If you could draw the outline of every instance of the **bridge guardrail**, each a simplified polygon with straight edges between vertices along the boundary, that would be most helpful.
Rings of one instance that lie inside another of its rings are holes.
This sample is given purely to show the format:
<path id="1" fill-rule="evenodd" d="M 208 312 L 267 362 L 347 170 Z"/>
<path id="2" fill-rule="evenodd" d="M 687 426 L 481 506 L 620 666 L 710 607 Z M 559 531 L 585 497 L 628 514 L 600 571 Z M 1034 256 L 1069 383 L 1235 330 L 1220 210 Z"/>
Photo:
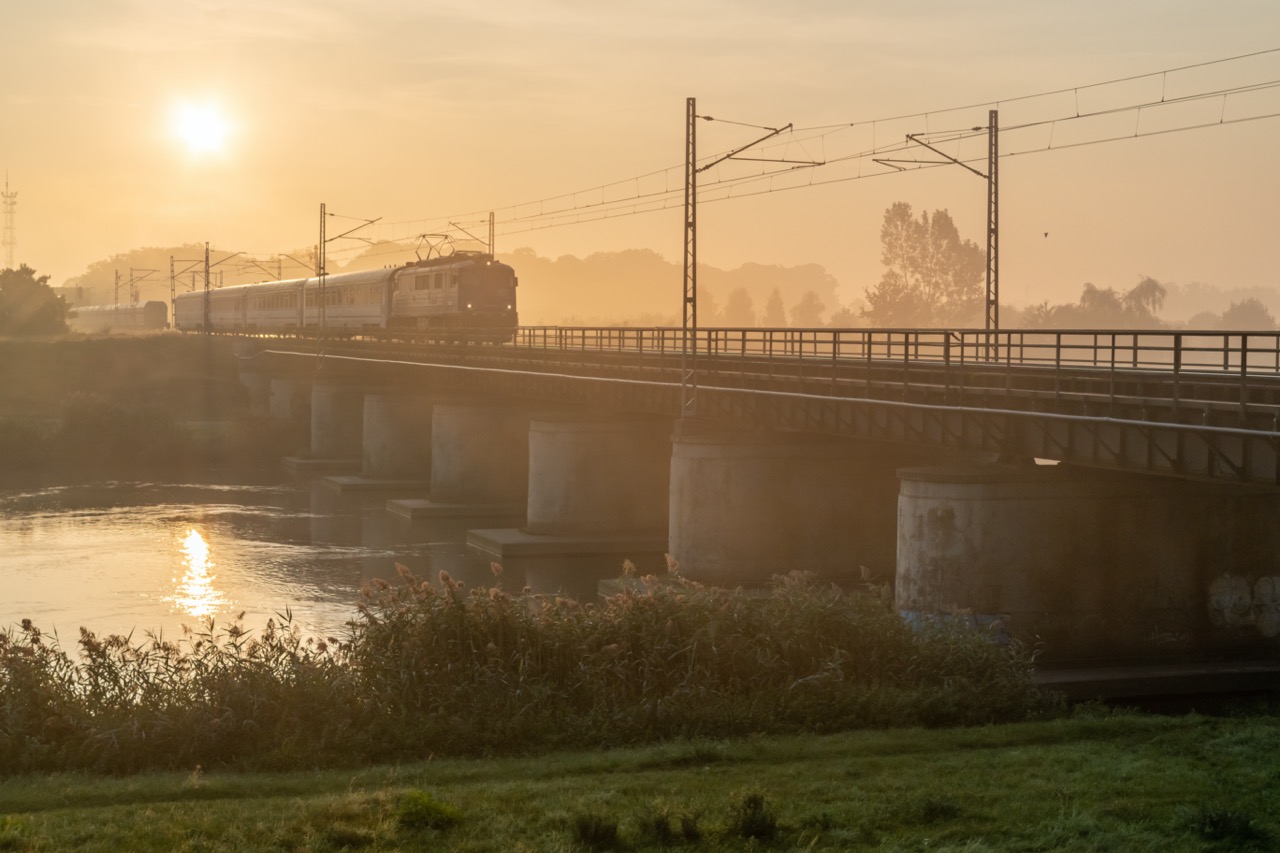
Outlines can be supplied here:
<path id="1" fill-rule="evenodd" d="M 714 328 L 699 328 L 688 350 L 698 356 L 727 356 L 824 362 L 834 366 L 858 363 L 900 363 L 905 371 L 916 365 L 948 368 L 1021 367 L 1104 371 L 1114 377 L 1120 371 L 1146 371 L 1168 375 L 1174 401 L 1180 397 L 1183 376 L 1240 377 L 1242 408 L 1248 400 L 1248 386 L 1251 378 L 1280 378 L 1280 331 L 1124 330 L 1083 329 L 1079 330 L 878 329 L 784 328 Z M 639 354 L 674 354 L 684 352 L 685 332 L 677 327 L 528 326 L 517 329 L 516 346 L 564 350 L 612 351 Z"/>
<path id="2" fill-rule="evenodd" d="M 1115 368 L 1216 373 L 1264 373 L 1280 375 L 1280 331 L 1047 330 L 896 329 L 760 328 L 699 328 L 692 349 L 699 355 L 731 355 L 769 358 L 861 360 L 906 360 L 945 364 L 991 364 L 1111 369 Z M 523 347 L 665 353 L 682 352 L 685 332 L 677 327 L 522 326 L 517 330 L 516 344 Z"/>

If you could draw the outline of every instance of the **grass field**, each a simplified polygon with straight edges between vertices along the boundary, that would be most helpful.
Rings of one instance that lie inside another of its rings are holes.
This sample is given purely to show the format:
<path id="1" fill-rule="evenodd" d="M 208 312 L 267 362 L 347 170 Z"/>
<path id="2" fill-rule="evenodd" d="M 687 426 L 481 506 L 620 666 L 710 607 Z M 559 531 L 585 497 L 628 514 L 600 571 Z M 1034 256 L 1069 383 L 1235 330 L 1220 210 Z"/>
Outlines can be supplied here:
<path id="1" fill-rule="evenodd" d="M 394 767 L 282 774 L 204 774 L 200 770 L 114 779 L 74 775 L 16 777 L 0 782 L 0 850 L 202 851 L 309 850 L 463 850 L 468 851 L 685 850 L 1275 850 L 1280 843 L 1280 718 L 1264 715 L 1227 718 L 1078 715 L 1070 719 L 951 730 L 918 730 L 674 743 L 646 748 L 497 759 L 430 760 Z"/>

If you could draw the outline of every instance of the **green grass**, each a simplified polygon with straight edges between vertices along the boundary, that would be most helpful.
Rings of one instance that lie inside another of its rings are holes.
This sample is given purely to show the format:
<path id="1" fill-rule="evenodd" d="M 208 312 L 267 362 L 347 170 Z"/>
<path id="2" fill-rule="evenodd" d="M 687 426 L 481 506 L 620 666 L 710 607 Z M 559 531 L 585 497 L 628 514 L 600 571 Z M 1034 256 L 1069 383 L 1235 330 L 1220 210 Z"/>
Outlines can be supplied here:
<path id="1" fill-rule="evenodd" d="M 635 749 L 556 753 L 530 758 L 430 760 L 358 770 L 276 774 L 168 773 L 115 779 L 68 775 L 14 777 L 0 783 L 0 850 L 458 850 L 462 851 L 713 850 L 1273 850 L 1280 840 L 1280 718 L 1222 718 L 1121 715 L 947 730 L 912 729 L 820 736 L 752 737 L 735 741 L 688 741 Z"/>

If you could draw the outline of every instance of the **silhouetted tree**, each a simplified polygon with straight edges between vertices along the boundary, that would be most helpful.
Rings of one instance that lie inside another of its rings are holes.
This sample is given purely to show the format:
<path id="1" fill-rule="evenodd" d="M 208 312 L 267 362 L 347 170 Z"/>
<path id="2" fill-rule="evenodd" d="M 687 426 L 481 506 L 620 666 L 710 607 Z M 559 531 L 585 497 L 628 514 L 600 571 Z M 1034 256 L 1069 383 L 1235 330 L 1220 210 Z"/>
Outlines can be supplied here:
<path id="1" fill-rule="evenodd" d="M 1277 325 L 1276 319 L 1262 302 L 1255 298 L 1247 298 L 1239 302 L 1233 302 L 1221 316 L 1221 328 L 1229 330 L 1275 330 Z"/>
<path id="2" fill-rule="evenodd" d="M 750 327 L 756 325 L 756 315 L 753 302 L 745 288 L 738 288 L 730 292 L 724 311 L 724 323 L 730 327 Z"/>
<path id="3" fill-rule="evenodd" d="M 864 324 L 865 314 L 865 309 L 846 305 L 837 308 L 832 314 L 828 321 L 828 326 L 834 328 L 855 328 Z"/>
<path id="4" fill-rule="evenodd" d="M 1162 307 L 1166 293 L 1164 286 L 1151 277 L 1144 277 L 1134 288 L 1121 294 L 1113 288 L 1100 288 L 1091 283 L 1085 282 L 1079 302 L 1050 306 L 1047 301 L 1023 310 L 1021 321 L 1026 328 L 1160 328 L 1163 324 L 1154 313 Z"/>
<path id="5" fill-rule="evenodd" d="M 1049 328 L 1053 326 L 1053 316 L 1057 306 L 1051 306 L 1046 300 L 1040 303 L 1032 305 L 1022 309 L 1018 324 L 1022 327 L 1031 329 L 1040 328 Z"/>
<path id="6" fill-rule="evenodd" d="M 1155 315 L 1163 306 L 1167 291 L 1161 283 L 1150 277 L 1143 277 L 1139 284 L 1124 294 L 1121 301 L 1124 309 L 1135 322 L 1145 324 L 1149 322 L 1158 323 Z"/>
<path id="7" fill-rule="evenodd" d="M 787 326 L 787 317 L 784 305 L 779 290 L 775 288 L 767 301 L 762 319 L 762 325 L 769 328 L 779 328 Z"/>
<path id="8" fill-rule="evenodd" d="M 713 291 L 700 287 L 697 295 L 698 303 L 698 315 L 697 320 L 700 327 L 718 326 L 723 324 L 723 312 Z"/>
<path id="9" fill-rule="evenodd" d="M 1222 316 L 1211 311 L 1199 311 L 1185 322 L 1185 328 L 1192 330 L 1215 330 L 1221 328 Z"/>
<path id="10" fill-rule="evenodd" d="M 49 275 L 36 277 L 34 270 L 24 264 L 15 270 L 11 268 L 0 271 L 0 334 L 15 335 L 59 334 L 66 331 L 65 317 L 66 307 L 61 297 L 55 294 L 48 285 Z"/>
<path id="11" fill-rule="evenodd" d="M 878 326 L 944 326 L 974 324 L 980 316 L 983 298 L 984 253 L 973 241 L 962 240 L 947 210 L 922 211 L 918 220 L 914 218 L 910 203 L 898 202 L 886 209 L 881 230 L 883 274 L 879 283 L 865 292 L 868 304 L 863 316 Z"/>
<path id="12" fill-rule="evenodd" d="M 806 292 L 791 310 L 791 321 L 794 326 L 805 328 L 817 327 L 823 325 L 822 317 L 825 307 L 815 292 L 811 290 Z"/>

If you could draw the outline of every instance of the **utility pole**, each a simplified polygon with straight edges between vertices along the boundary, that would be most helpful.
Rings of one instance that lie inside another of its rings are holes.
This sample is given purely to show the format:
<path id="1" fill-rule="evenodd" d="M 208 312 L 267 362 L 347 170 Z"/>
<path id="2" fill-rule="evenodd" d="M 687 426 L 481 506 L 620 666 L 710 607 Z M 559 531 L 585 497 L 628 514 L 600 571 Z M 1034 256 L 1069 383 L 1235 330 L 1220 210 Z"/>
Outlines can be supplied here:
<path id="1" fill-rule="evenodd" d="M 203 333 L 207 335 L 211 333 L 211 290 L 209 242 L 206 241 L 204 255 L 204 287 L 203 310 Z"/>
<path id="2" fill-rule="evenodd" d="M 696 196 L 697 175 L 696 156 L 696 98 L 688 97 L 686 103 L 685 177 L 682 322 L 681 374 L 682 395 L 681 418 L 690 418 L 696 416 L 697 392 L 696 352 L 697 330 L 697 285 Z"/>
<path id="3" fill-rule="evenodd" d="M 319 326 L 321 337 L 326 334 L 326 261 L 326 203 L 321 203 L 320 208 L 319 231 L 319 240 L 317 254 L 317 266 L 319 309 Z"/>
<path id="4" fill-rule="evenodd" d="M 737 159 L 768 163 L 792 163 L 797 167 L 824 165 L 820 162 L 765 158 L 736 158 L 739 154 L 791 129 L 792 123 L 779 128 L 743 125 L 770 132 L 757 139 L 718 157 L 700 167 L 697 166 L 696 120 L 717 121 L 713 117 L 696 115 L 696 98 L 691 97 L 686 99 L 686 132 L 684 230 L 684 291 L 682 305 L 682 347 L 681 354 L 682 418 L 695 417 L 697 407 L 697 263 L 696 212 L 697 174 L 728 160 Z M 728 123 L 742 125 L 741 121 Z"/>
<path id="5" fill-rule="evenodd" d="M 326 238 L 326 217 L 335 215 L 327 213 L 325 203 L 320 204 L 319 242 L 317 248 L 317 274 L 319 285 L 318 290 L 321 304 L 319 316 L 321 337 L 325 335 L 327 326 L 326 319 L 326 301 L 327 251 L 326 247 L 328 242 L 346 237 L 355 231 L 379 221 L 382 217 L 371 219 L 362 220 L 360 224 L 330 238 Z"/>
<path id="6" fill-rule="evenodd" d="M 176 303 L 176 289 L 175 258 L 171 254 L 169 268 L 170 300 L 169 314 L 170 324 L 170 328 L 176 328 L 176 320 L 174 314 Z"/>
<path id="7" fill-rule="evenodd" d="M 114 298 L 113 303 L 114 307 L 118 308 L 119 304 L 120 274 L 119 270 L 117 268 L 114 272 Z"/>
<path id="8" fill-rule="evenodd" d="M 999 230 L 998 191 L 998 111 L 992 108 L 989 112 L 988 137 L 988 197 L 986 279 L 987 286 L 986 301 L 985 328 L 987 332 L 999 331 L 999 271 L 998 252 Z"/>
<path id="9" fill-rule="evenodd" d="M 973 132 L 988 130 L 988 170 L 985 174 L 957 158 L 942 151 L 920 138 L 924 134 L 906 134 L 907 141 L 923 146 L 948 161 L 962 167 L 987 181 L 987 244 L 985 313 L 984 328 L 988 335 L 987 345 L 988 357 L 992 356 L 992 346 L 990 334 L 999 330 L 999 271 L 998 253 L 999 231 L 998 190 L 998 110 L 992 109 L 989 113 L 988 127 L 972 127 Z M 877 158 L 876 162 L 892 165 L 902 162 L 908 162 L 919 165 L 933 161 L 903 161 Z"/>
<path id="10" fill-rule="evenodd" d="M 495 219 L 494 212 L 490 210 L 488 221 L 489 228 L 488 245 L 488 254 L 493 258 L 495 251 Z"/>
<path id="11" fill-rule="evenodd" d="M 3 199 L 4 219 L 3 244 L 5 251 L 6 268 L 15 269 L 16 230 L 16 209 L 17 191 L 9 191 L 9 182 L 8 175 L 6 171 L 5 190 L 1 195 Z"/>

